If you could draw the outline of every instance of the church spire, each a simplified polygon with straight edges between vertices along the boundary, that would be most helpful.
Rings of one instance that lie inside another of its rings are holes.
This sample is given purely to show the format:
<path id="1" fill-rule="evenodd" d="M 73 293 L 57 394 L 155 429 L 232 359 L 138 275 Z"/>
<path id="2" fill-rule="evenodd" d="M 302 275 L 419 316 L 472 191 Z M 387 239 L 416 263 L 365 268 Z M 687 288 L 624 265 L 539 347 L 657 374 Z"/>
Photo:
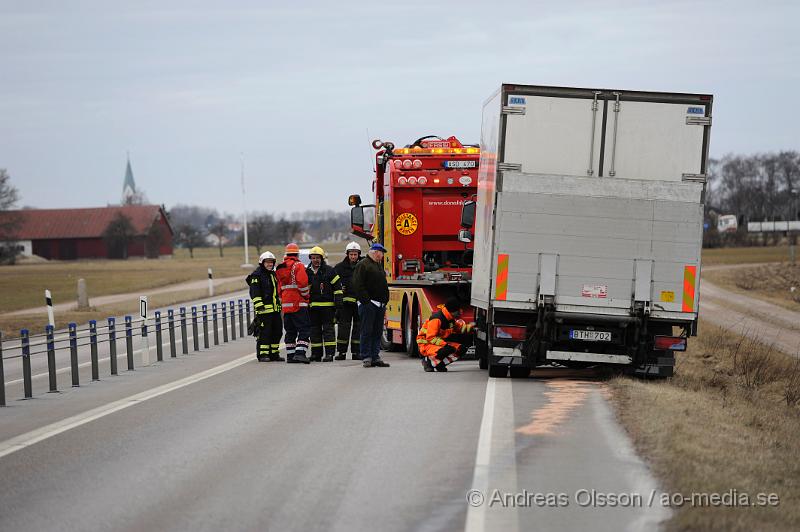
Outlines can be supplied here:
<path id="1" fill-rule="evenodd" d="M 130 156 L 128 151 L 125 176 L 123 185 L 122 200 L 122 204 L 129 204 L 133 198 L 135 198 L 137 192 L 130 161 Z"/>

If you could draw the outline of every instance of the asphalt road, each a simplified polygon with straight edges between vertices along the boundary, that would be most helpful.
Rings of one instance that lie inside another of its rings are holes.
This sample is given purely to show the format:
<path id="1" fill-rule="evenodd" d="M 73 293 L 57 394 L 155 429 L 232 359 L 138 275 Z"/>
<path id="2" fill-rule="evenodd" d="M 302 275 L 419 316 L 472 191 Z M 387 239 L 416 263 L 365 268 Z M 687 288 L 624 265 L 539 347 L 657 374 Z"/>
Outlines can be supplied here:
<path id="1" fill-rule="evenodd" d="M 648 530 L 668 515 L 662 508 L 584 508 L 590 493 L 640 493 L 646 499 L 657 486 L 612 417 L 602 382 L 567 374 L 550 379 L 491 380 L 470 361 L 456 363 L 447 374 L 424 374 L 418 361 L 394 354 L 384 354 L 393 367 L 364 369 L 355 361 L 299 365 L 255 362 L 250 338 L 75 388 L 25 401 L 16 400 L 0 412 L 0 530 L 9 530 L 407 530 L 551 530 L 555 529 Z M 532 497 L 561 495 L 566 504 L 544 509 Z M 481 490 L 484 504 L 470 507 L 466 497 L 471 489 Z M 519 496 L 501 503 L 505 492 Z"/>

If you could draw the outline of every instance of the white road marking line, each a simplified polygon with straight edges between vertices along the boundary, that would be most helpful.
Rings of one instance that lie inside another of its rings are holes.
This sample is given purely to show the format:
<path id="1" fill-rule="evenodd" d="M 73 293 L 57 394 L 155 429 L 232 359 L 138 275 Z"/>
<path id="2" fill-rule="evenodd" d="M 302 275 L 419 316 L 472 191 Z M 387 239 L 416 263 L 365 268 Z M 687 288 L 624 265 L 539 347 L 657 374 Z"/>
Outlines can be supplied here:
<path id="1" fill-rule="evenodd" d="M 253 360 L 254 352 L 224 364 L 182 379 L 128 397 L 76 415 L 15 437 L 0 443 L 0 458 L 64 432 L 108 415 L 211 377 L 235 368 Z"/>
<path id="2" fill-rule="evenodd" d="M 497 378 L 488 378 L 478 444 L 471 490 L 478 490 L 485 496 L 488 489 L 488 471 L 491 454 L 491 446 Z M 477 506 L 469 505 L 467 513 L 465 532 L 482 532 L 485 528 L 485 520 L 486 506 L 485 502 Z"/>

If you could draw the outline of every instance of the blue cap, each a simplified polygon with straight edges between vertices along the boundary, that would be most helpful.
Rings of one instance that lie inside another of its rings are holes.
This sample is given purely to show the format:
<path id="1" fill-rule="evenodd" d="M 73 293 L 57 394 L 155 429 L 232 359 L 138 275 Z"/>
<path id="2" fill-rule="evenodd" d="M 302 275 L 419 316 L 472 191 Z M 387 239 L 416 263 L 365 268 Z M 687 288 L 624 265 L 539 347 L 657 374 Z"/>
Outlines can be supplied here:
<path id="1" fill-rule="evenodd" d="M 370 248 L 370 250 L 375 250 L 380 251 L 385 253 L 387 250 L 379 243 L 374 243 Z"/>

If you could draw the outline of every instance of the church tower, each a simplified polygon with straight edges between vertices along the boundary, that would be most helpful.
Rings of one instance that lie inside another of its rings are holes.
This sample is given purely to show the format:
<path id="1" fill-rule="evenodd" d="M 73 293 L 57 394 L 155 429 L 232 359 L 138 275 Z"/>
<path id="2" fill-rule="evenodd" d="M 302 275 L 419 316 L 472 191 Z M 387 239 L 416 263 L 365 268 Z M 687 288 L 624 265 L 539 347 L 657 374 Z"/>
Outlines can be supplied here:
<path id="1" fill-rule="evenodd" d="M 128 153 L 127 163 L 123 187 L 121 204 L 126 205 L 135 203 L 138 196 L 137 194 L 136 187 L 132 171 L 129 154 Z"/>

